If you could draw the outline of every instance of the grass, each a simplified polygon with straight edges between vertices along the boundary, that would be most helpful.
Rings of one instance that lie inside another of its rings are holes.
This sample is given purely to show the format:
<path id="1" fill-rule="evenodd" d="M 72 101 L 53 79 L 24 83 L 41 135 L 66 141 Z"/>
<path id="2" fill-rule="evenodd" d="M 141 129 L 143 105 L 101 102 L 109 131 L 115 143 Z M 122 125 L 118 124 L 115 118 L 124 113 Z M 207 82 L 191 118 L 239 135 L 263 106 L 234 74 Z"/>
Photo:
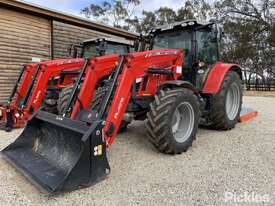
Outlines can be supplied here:
<path id="1" fill-rule="evenodd" d="M 244 96 L 254 96 L 267 97 L 271 97 L 275 98 L 275 91 L 244 91 Z"/>

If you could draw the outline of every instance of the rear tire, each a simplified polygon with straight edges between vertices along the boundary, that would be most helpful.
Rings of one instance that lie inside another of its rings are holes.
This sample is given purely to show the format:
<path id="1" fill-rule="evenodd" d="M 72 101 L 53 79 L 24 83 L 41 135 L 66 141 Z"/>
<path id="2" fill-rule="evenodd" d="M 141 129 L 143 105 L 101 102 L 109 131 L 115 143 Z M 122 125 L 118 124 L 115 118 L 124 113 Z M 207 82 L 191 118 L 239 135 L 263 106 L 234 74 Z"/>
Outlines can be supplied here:
<path id="1" fill-rule="evenodd" d="M 181 89 L 161 90 L 159 94 L 155 96 L 155 101 L 150 104 L 150 112 L 147 113 L 148 120 L 146 122 L 146 126 L 149 139 L 158 150 L 163 153 L 174 154 L 179 154 L 187 151 L 192 144 L 196 137 L 199 121 L 199 106 L 198 99 L 194 93 L 188 89 L 180 88 Z"/>
<path id="2" fill-rule="evenodd" d="M 220 90 L 219 93 L 216 94 L 213 99 L 212 110 L 212 121 L 213 121 L 210 127 L 210 128 L 220 130 L 228 130 L 234 128 L 238 121 L 240 117 L 240 114 L 242 106 L 242 83 L 240 77 L 237 73 L 233 71 L 229 71 L 225 77 Z"/>

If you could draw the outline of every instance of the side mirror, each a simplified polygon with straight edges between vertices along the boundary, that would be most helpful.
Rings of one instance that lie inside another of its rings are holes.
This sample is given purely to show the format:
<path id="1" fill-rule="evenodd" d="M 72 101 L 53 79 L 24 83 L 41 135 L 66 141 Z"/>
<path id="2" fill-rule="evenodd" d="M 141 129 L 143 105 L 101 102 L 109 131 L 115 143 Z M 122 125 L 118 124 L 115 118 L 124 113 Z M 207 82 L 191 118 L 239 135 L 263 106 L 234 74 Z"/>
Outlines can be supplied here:
<path id="1" fill-rule="evenodd" d="M 72 44 L 68 47 L 67 51 L 68 49 L 68 53 L 70 57 L 72 54 L 73 44 Z"/>
<path id="2" fill-rule="evenodd" d="M 74 57 L 72 58 L 77 58 L 78 56 L 78 50 L 76 45 L 75 44 L 71 44 L 68 49 L 69 56 Z"/>
<path id="3" fill-rule="evenodd" d="M 217 36 L 213 36 L 213 38 L 212 36 L 210 41 L 213 43 L 217 42 L 218 40 Z"/>
<path id="4" fill-rule="evenodd" d="M 100 41 L 100 43 L 96 46 L 96 50 L 99 51 L 99 52 L 101 56 L 105 54 L 107 44 L 106 46 L 106 42 Z"/>
<path id="5" fill-rule="evenodd" d="M 217 39 L 220 43 L 221 42 L 223 37 L 225 37 L 225 33 L 223 27 L 222 27 L 218 25 L 215 26 L 216 30 L 215 28 L 217 35 Z"/>
<path id="6" fill-rule="evenodd" d="M 218 41 L 218 39 L 219 33 L 216 25 L 213 25 L 213 30 L 212 28 L 211 34 L 210 41 L 214 43 Z"/>
<path id="7" fill-rule="evenodd" d="M 144 35 L 142 33 L 137 41 L 139 45 L 139 50 L 137 51 L 144 51 L 152 48 L 153 46 L 153 40 L 154 36 L 152 34 Z"/>
<path id="8" fill-rule="evenodd" d="M 139 51 L 140 46 L 140 42 L 137 40 L 135 40 L 134 45 L 134 49 L 136 52 Z"/>

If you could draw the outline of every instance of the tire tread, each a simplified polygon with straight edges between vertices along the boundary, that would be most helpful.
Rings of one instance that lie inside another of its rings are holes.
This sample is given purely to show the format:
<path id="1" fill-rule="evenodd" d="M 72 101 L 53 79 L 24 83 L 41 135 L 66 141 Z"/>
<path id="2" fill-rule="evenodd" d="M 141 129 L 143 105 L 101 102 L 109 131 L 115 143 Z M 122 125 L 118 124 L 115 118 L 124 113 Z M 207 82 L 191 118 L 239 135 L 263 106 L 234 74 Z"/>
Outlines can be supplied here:
<path id="1" fill-rule="evenodd" d="M 147 121 L 144 123 L 147 129 L 147 133 L 149 140 L 159 151 L 163 153 L 174 154 L 178 154 L 186 151 L 192 144 L 193 140 L 195 140 L 195 135 L 191 137 L 187 144 L 185 144 L 183 148 L 175 148 L 174 146 L 168 138 L 170 130 L 167 127 L 167 121 L 169 117 L 171 111 L 170 111 L 175 102 L 179 96 L 184 94 L 187 95 L 191 95 L 195 99 L 197 99 L 196 95 L 192 92 L 186 89 L 180 88 L 179 89 L 163 90 L 160 91 L 159 94 L 155 95 L 155 101 L 150 104 L 150 110 L 147 114 Z M 199 108 L 199 104 L 197 100 L 196 103 L 197 103 L 196 107 Z M 199 123 L 194 123 L 197 124 Z"/>

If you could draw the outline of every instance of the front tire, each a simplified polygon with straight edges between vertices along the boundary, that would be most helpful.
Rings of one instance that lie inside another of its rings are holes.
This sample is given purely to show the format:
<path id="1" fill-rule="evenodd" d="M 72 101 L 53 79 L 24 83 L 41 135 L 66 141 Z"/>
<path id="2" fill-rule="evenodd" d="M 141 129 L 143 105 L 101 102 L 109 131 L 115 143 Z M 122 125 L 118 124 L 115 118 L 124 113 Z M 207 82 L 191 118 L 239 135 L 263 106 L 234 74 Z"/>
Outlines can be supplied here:
<path id="1" fill-rule="evenodd" d="M 234 128 L 238 121 L 240 117 L 240 114 L 242 106 L 242 96 L 243 98 L 242 89 L 242 83 L 239 75 L 234 71 L 229 71 L 225 77 L 219 92 L 215 95 L 213 99 L 212 110 L 212 123 L 210 127 L 210 128 L 220 130 L 228 130 Z"/>
<path id="2" fill-rule="evenodd" d="M 57 108 L 59 95 L 58 92 L 53 90 L 54 91 L 49 90 L 47 92 L 46 90 L 45 97 L 44 106 L 45 106 L 44 110 L 50 113 L 57 114 L 58 112 Z"/>
<path id="3" fill-rule="evenodd" d="M 96 91 L 94 96 L 93 101 L 90 108 L 92 110 L 94 110 L 98 112 L 100 111 L 100 109 L 102 102 L 103 101 L 105 96 L 109 89 L 109 86 L 102 86 L 104 87 L 99 87 Z M 118 132 L 121 133 L 126 131 L 128 126 L 131 123 L 124 120 L 122 120 L 119 128 Z"/>
<path id="4" fill-rule="evenodd" d="M 197 96 L 191 91 L 187 89 L 181 88 L 176 89 L 166 90 L 161 90 L 159 94 L 155 96 L 155 100 L 150 106 L 150 110 L 147 114 L 148 119 L 146 123 L 146 126 L 149 139 L 158 150 L 163 153 L 174 154 L 179 154 L 187 151 L 189 147 L 191 147 L 194 140 L 195 140 L 199 122 L 199 105 Z"/>
<path id="5" fill-rule="evenodd" d="M 74 84 L 72 85 L 71 85 L 65 88 L 64 87 L 60 93 L 57 105 L 57 108 L 58 114 L 63 114 L 65 111 L 69 100 L 74 88 Z"/>
<path id="6" fill-rule="evenodd" d="M 100 108 L 106 94 L 109 89 L 109 86 L 102 86 L 104 87 L 99 87 L 95 92 L 92 103 L 91 102 L 90 110 L 94 110 L 98 112 L 100 111 Z M 58 108 L 58 114 L 62 114 L 65 110 L 69 100 L 74 88 L 74 84 L 70 86 L 63 89 L 59 96 L 57 110 Z M 126 131 L 128 126 L 130 123 L 123 120 L 122 120 L 121 124 L 119 128 L 119 133 Z"/>

